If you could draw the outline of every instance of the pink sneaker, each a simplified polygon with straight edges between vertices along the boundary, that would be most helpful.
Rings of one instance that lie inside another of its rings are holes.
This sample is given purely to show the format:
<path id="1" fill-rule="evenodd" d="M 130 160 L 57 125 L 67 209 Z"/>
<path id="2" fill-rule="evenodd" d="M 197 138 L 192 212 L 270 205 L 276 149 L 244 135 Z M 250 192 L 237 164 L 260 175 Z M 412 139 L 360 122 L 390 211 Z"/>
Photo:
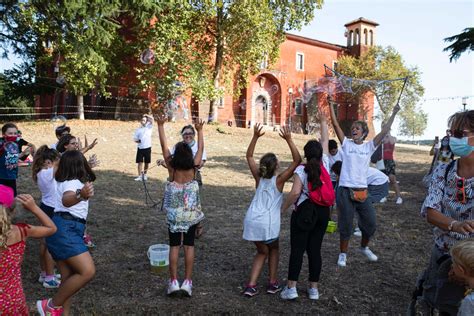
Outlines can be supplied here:
<path id="1" fill-rule="evenodd" d="M 63 308 L 53 308 L 48 305 L 48 303 L 52 300 L 50 299 L 45 299 L 41 300 L 38 300 L 36 304 L 37 308 L 38 311 L 41 316 L 61 316 L 63 312 Z"/>

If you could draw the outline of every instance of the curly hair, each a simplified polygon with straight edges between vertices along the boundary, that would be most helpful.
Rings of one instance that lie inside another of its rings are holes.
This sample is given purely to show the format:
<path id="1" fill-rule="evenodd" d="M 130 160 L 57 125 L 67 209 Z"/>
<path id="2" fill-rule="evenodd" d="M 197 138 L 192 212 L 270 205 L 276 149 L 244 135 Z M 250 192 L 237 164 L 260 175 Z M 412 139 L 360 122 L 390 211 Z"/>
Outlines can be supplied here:
<path id="1" fill-rule="evenodd" d="M 0 250 L 6 249 L 7 247 L 7 237 L 8 233 L 11 229 L 11 216 L 14 210 L 13 206 L 9 207 L 9 208 L 5 206 L 0 204 Z"/>

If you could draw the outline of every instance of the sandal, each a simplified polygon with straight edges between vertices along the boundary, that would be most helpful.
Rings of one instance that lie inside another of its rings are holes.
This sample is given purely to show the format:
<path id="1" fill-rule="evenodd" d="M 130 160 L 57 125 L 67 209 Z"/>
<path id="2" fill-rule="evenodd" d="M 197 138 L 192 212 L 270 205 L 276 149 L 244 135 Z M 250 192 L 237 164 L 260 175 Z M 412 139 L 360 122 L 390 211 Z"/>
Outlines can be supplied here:
<path id="1" fill-rule="evenodd" d="M 195 238 L 198 239 L 202 236 L 204 232 L 203 233 L 203 228 L 204 228 L 202 224 L 200 223 L 198 223 L 196 227 L 195 234 Z"/>

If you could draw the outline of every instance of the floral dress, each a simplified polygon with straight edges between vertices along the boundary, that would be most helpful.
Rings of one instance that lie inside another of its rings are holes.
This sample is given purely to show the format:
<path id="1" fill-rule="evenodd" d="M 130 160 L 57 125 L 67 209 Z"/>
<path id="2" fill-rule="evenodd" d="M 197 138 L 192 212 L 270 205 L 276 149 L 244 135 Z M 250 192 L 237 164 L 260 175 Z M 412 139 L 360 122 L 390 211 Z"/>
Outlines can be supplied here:
<path id="1" fill-rule="evenodd" d="M 20 229 L 22 240 L 14 244 L 10 245 L 4 250 L 0 250 L 0 315 L 28 315 L 28 309 L 22 285 L 21 272 L 21 267 L 26 244 L 24 240 L 26 233 L 27 224 L 20 223 L 15 225 Z"/>
<path id="2" fill-rule="evenodd" d="M 186 233 L 190 227 L 200 222 L 204 217 L 201 207 L 198 182 L 194 180 L 184 184 L 180 184 L 175 182 L 166 182 L 163 204 L 163 208 L 167 214 L 167 222 L 170 232 L 174 233 L 178 232 L 182 232 Z"/>

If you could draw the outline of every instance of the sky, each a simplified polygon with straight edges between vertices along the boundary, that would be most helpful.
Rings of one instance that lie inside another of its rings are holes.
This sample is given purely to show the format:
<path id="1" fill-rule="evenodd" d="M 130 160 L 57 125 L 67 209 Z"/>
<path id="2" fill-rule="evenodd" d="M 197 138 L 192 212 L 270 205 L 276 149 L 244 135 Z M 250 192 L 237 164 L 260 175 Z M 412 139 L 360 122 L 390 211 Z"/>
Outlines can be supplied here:
<path id="1" fill-rule="evenodd" d="M 447 118 L 453 113 L 463 109 L 461 96 L 468 96 L 466 109 L 474 109 L 474 53 L 465 53 L 455 62 L 449 63 L 449 52 L 443 52 L 443 48 L 449 45 L 443 41 L 444 38 L 460 33 L 465 27 L 474 27 L 474 1 L 470 0 L 397 0 L 325 0 L 323 8 L 316 11 L 315 19 L 300 31 L 292 31 L 292 33 L 340 45 L 346 45 L 345 30 L 344 24 L 361 17 L 380 23 L 376 30 L 376 45 L 393 46 L 402 56 L 407 66 L 417 66 L 422 73 L 421 78 L 422 84 L 425 88 L 424 99 L 430 99 L 418 104 L 428 115 L 428 125 L 423 136 L 418 139 L 432 139 L 436 136 L 443 136 L 447 127 Z M 0 59 L 0 71 L 11 68 L 15 61 L 15 57 L 8 60 Z M 391 133 L 397 135 L 397 121 Z M 380 124 L 376 123 L 375 128 L 379 129 Z"/>
<path id="2" fill-rule="evenodd" d="M 393 46 L 402 56 L 407 66 L 417 66 L 422 73 L 421 82 L 425 89 L 424 99 L 437 99 L 424 101 L 418 105 L 428 114 L 428 125 L 423 136 L 417 139 L 433 139 L 436 135 L 443 136 L 447 127 L 447 118 L 453 113 L 463 109 L 461 96 L 471 96 L 467 100 L 467 109 L 474 109 L 474 52 L 464 54 L 455 62 L 449 63 L 449 52 L 443 52 L 443 48 L 449 45 L 443 41 L 444 38 L 461 33 L 463 29 L 474 26 L 474 0 L 453 0 L 449 1 L 429 0 L 325 0 L 323 9 L 317 10 L 314 21 L 298 32 L 290 32 L 300 35 L 340 45 L 346 45 L 345 30 L 344 24 L 361 17 L 374 21 L 380 24 L 376 29 L 376 45 Z M 397 135 L 399 122 L 395 122 L 392 134 Z M 436 98 L 456 97 L 454 99 L 442 100 Z M 379 130 L 380 124 L 375 123 L 376 130 Z M 402 139 L 409 137 L 403 136 L 398 136 Z"/>

